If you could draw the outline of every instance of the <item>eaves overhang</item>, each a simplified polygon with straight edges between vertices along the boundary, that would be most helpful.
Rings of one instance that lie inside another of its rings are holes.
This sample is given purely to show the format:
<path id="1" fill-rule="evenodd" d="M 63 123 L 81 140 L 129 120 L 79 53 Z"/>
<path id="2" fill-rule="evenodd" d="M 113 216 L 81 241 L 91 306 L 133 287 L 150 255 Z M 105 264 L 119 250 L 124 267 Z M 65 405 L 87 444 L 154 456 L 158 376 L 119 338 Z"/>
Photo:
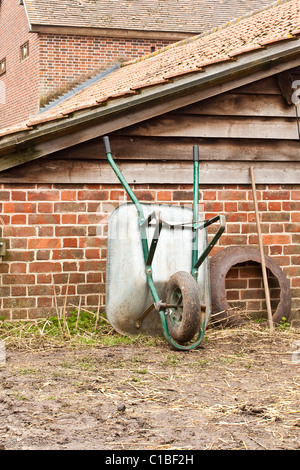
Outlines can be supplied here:
<path id="1" fill-rule="evenodd" d="M 108 100 L 104 105 L 86 109 L 70 114 L 62 119 L 43 123 L 23 131 L 4 137 L 0 140 L 0 172 L 29 161 L 46 156 L 63 149 L 118 130 L 193 103 L 284 71 L 300 65 L 300 38 L 296 39 L 281 41 L 275 45 L 239 56 L 232 60 L 211 65 L 203 71 L 195 72 L 177 77 L 166 83 L 141 89 L 139 93 L 126 97 Z"/>
<path id="2" fill-rule="evenodd" d="M 115 28 L 104 28 L 76 26 L 58 25 L 36 24 L 30 23 L 30 32 L 35 33 L 47 34 L 64 35 L 86 36 L 101 37 L 118 38 L 159 40 L 160 41 L 176 41 L 187 38 L 193 35 L 201 33 L 201 31 L 190 31 L 182 32 L 162 30 L 154 31 L 156 30 L 146 30 Z"/>

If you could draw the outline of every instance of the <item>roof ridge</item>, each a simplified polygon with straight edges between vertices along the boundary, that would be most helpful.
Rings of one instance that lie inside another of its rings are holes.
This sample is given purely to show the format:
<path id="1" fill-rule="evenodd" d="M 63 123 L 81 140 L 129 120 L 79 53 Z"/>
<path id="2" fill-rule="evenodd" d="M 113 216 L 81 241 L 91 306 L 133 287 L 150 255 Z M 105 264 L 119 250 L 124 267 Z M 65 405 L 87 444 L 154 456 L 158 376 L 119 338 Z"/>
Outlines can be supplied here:
<path id="1" fill-rule="evenodd" d="M 203 37 L 207 36 L 215 32 L 223 30 L 243 20 L 254 16 L 260 13 L 273 8 L 281 4 L 287 3 L 292 0 L 276 0 L 276 1 L 262 7 L 254 10 L 242 16 L 233 19 L 228 21 L 222 25 L 212 28 L 197 35 L 193 36 L 187 38 L 168 45 L 161 48 L 154 52 L 124 63 L 120 65 L 122 67 L 143 61 L 151 57 L 153 57 L 168 50 L 179 46 L 188 44 Z"/>

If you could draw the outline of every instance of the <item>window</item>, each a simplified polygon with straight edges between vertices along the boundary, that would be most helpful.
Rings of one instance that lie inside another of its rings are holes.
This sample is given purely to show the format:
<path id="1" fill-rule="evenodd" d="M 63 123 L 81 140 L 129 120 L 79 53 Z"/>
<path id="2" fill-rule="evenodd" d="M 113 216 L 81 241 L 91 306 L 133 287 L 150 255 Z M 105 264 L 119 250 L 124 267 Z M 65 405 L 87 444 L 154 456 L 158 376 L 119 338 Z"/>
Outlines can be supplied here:
<path id="1" fill-rule="evenodd" d="M 25 60 L 29 55 L 29 41 L 28 41 L 22 45 L 21 48 L 21 60 Z"/>
<path id="2" fill-rule="evenodd" d="M 0 60 L 0 76 L 6 73 L 6 58 L 3 58 L 5 59 Z"/>

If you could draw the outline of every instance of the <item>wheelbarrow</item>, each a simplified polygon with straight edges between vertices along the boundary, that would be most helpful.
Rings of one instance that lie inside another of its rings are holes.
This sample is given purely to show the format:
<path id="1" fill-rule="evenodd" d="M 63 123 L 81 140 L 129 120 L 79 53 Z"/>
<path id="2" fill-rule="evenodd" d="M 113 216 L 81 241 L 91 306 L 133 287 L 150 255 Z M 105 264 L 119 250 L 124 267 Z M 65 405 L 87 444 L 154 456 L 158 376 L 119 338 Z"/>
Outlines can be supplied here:
<path id="1" fill-rule="evenodd" d="M 108 320 L 119 334 L 134 335 L 142 332 L 152 335 L 163 335 L 171 347 L 180 350 L 189 350 L 198 347 L 203 340 L 211 312 L 208 255 L 225 230 L 225 216 L 218 215 L 206 221 L 199 215 L 199 146 L 193 146 L 193 164 L 194 176 L 193 203 L 191 207 L 162 204 L 144 204 L 139 201 L 112 157 L 109 139 L 106 135 L 103 139 L 107 159 L 132 202 L 122 204 L 113 211 L 109 218 L 106 279 L 106 312 Z M 217 222 L 220 226 L 212 239 L 208 244 L 207 227 Z"/>

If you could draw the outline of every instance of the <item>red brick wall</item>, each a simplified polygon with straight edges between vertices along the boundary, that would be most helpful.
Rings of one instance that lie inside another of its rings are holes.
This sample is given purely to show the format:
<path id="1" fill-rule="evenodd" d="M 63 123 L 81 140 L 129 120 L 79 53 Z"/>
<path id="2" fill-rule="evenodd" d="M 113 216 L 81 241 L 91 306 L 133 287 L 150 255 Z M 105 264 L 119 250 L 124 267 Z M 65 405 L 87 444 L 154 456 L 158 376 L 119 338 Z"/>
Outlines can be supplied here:
<path id="1" fill-rule="evenodd" d="M 0 10 L 0 60 L 6 57 L 6 73 L 0 76 L 0 84 L 2 92 L 5 88 L 5 98 L 0 100 L 0 128 L 22 121 L 38 111 L 39 102 L 38 91 L 38 38 L 36 34 L 30 34 L 24 6 L 20 5 L 18 0 L 2 0 Z M 29 56 L 26 60 L 21 60 L 20 53 L 20 47 L 27 41 L 29 41 Z"/>
<path id="2" fill-rule="evenodd" d="M 48 98 L 59 94 L 69 89 L 71 84 L 79 83 L 87 77 L 107 68 L 110 65 L 129 60 L 142 56 L 151 52 L 151 47 L 158 49 L 170 43 L 170 41 L 158 41 L 139 39 L 131 39 L 96 37 L 65 35 L 39 34 L 40 52 L 40 96 L 43 102 L 47 102 Z"/>
<path id="3" fill-rule="evenodd" d="M 0 266 L 1 280 L 0 289 L 1 315 L 10 318 L 34 318 L 56 313 L 53 280 L 56 287 L 58 305 L 63 305 L 68 282 L 68 309 L 73 308 L 70 304 L 77 306 L 82 295 L 82 304 L 96 309 L 100 298 L 101 311 L 105 311 L 105 285 L 107 210 L 118 205 L 125 195 L 120 186 L 100 185 L 6 185 L 0 187 L 1 218 L 4 225 L 2 235 L 7 241 L 8 251 Z M 300 199 L 300 186 L 258 186 L 259 207 L 261 211 L 263 236 L 267 253 L 280 265 L 290 281 L 293 300 L 293 312 L 300 320 L 300 260 L 299 253 L 300 223 L 299 219 Z M 214 252 L 230 244 L 244 245 L 257 243 L 255 217 L 250 186 L 218 186 L 200 187 L 200 198 L 207 218 L 219 213 L 227 214 L 227 228 Z M 250 312 L 264 308 L 259 265 L 233 267 L 227 277 L 228 299 L 240 307 L 247 307 Z M 192 196 L 191 186 L 170 186 L 166 187 L 141 185 L 133 188 L 141 201 L 180 204 L 190 204 Z M 277 293 L 275 288 L 272 294 L 275 305 Z"/>

